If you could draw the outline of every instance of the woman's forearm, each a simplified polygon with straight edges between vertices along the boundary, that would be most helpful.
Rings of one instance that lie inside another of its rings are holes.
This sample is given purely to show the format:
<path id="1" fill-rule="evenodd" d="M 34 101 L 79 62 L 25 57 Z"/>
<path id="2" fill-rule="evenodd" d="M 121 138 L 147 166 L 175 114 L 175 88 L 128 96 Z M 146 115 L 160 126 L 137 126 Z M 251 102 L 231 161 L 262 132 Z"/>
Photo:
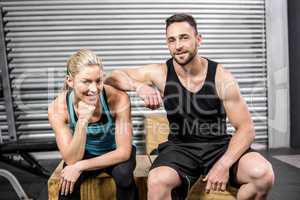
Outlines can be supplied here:
<path id="1" fill-rule="evenodd" d="M 78 161 L 76 164 L 79 168 L 82 171 L 86 171 L 100 169 L 108 167 L 125 161 L 129 159 L 131 154 L 132 149 L 128 150 L 129 149 L 125 150 L 117 149 L 116 150 L 106 153 L 100 156 L 89 159 Z"/>
<path id="2" fill-rule="evenodd" d="M 64 159 L 67 164 L 73 164 L 80 160 L 82 160 L 83 156 L 84 156 L 86 139 L 86 128 L 88 124 L 88 122 L 87 120 L 79 119 L 77 122 L 74 134 L 71 142 L 69 145 Z"/>

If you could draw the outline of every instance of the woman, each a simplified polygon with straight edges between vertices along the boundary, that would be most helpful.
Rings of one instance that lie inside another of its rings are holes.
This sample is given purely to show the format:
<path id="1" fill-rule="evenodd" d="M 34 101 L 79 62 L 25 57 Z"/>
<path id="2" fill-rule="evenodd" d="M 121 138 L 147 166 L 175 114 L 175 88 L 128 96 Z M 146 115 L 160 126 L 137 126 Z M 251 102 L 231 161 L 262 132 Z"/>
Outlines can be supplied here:
<path id="1" fill-rule="evenodd" d="M 65 163 L 64 168 L 61 173 L 60 195 L 60 199 L 80 199 L 80 185 L 84 179 L 91 176 L 95 176 L 103 171 L 111 175 L 115 180 L 117 191 L 117 199 L 137 199 L 137 189 L 133 177 L 133 173 L 135 166 L 135 147 L 131 146 L 132 129 L 131 131 L 130 103 L 127 94 L 112 87 L 103 84 L 103 72 L 101 60 L 90 50 L 82 49 L 70 57 L 67 64 L 67 73 L 65 83 L 65 90 L 48 106 L 48 116 L 50 124 L 55 133 L 57 144 L 60 152 Z"/>

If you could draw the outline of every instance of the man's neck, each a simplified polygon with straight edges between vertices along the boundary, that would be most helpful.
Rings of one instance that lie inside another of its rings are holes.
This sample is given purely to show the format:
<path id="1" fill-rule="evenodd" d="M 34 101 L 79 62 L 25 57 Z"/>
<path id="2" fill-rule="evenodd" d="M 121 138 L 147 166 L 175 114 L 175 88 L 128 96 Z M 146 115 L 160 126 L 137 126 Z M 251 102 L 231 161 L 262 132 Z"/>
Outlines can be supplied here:
<path id="1" fill-rule="evenodd" d="M 183 66 L 178 64 L 179 63 L 174 62 L 177 67 L 178 71 L 182 77 L 189 76 L 198 76 L 204 73 L 205 69 L 205 63 L 203 58 L 197 55 L 197 57 L 196 55 L 192 61 L 187 64 Z"/>

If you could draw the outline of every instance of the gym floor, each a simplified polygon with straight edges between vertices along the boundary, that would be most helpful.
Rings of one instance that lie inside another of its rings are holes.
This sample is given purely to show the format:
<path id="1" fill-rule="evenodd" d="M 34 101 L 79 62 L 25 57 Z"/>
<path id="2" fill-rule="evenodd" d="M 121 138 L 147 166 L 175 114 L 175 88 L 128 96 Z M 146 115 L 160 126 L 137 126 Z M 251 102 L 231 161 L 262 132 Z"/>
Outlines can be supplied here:
<path id="1" fill-rule="evenodd" d="M 266 157 L 272 164 L 275 172 L 276 178 L 275 184 L 267 200 L 298 200 L 300 196 L 300 149 L 277 149 L 268 151 L 266 150 L 262 150 L 259 152 Z M 27 195 L 31 198 L 35 200 L 47 200 L 47 179 L 36 176 L 24 171 L 12 167 L 0 162 L 0 169 L 7 169 L 16 176 L 23 188 Z M 0 176 L 0 200 L 14 200 L 18 199 L 16 194 L 12 187 L 7 180 Z M 40 160 L 40 164 L 52 172 L 59 162 L 59 159 L 49 159 L 47 160 Z"/>

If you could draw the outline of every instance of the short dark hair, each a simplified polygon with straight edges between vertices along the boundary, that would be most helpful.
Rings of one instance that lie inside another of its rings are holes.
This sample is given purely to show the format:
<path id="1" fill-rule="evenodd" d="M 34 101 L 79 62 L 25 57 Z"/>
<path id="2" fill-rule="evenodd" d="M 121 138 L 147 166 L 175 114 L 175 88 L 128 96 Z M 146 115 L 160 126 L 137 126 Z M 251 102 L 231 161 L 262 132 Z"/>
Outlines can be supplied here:
<path id="1" fill-rule="evenodd" d="M 186 22 L 190 24 L 194 29 L 196 34 L 198 34 L 197 26 L 196 21 L 191 15 L 183 13 L 179 13 L 175 14 L 166 19 L 166 31 L 168 27 L 172 24 L 176 22 Z"/>

